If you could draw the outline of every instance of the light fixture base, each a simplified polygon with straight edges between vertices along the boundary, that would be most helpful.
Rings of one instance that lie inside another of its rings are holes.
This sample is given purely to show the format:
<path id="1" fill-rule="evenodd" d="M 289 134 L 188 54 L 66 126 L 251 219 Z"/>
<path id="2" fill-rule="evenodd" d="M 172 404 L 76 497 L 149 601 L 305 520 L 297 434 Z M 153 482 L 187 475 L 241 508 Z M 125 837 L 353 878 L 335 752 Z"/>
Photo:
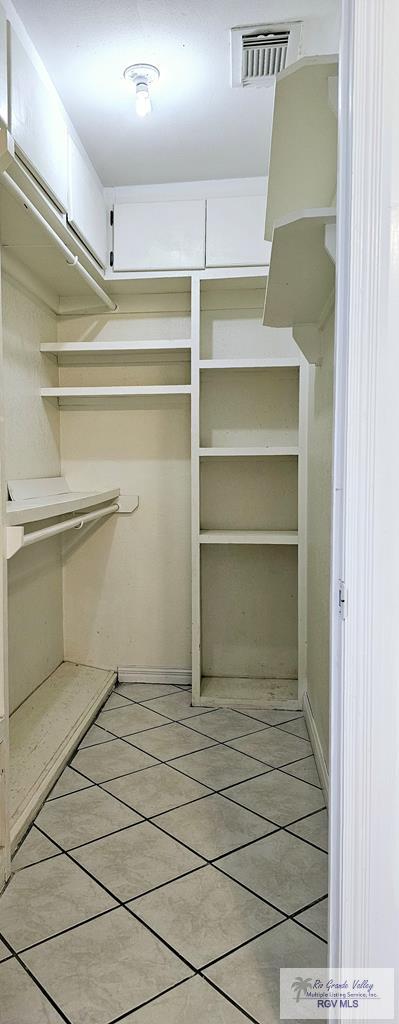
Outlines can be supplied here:
<path id="1" fill-rule="evenodd" d="M 124 78 L 135 86 L 140 83 L 144 83 L 148 85 L 152 84 L 158 80 L 160 76 L 159 69 L 154 65 L 143 63 L 138 63 L 128 66 L 124 71 Z"/>

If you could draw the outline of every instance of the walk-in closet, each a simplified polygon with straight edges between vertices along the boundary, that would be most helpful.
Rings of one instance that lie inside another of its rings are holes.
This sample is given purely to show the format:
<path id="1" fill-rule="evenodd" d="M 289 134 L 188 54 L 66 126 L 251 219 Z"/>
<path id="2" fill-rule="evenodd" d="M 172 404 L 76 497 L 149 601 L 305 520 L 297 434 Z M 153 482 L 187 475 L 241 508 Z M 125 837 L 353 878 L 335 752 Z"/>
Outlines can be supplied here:
<path id="1" fill-rule="evenodd" d="M 148 761 L 126 771 L 131 782 L 176 757 L 189 793 L 180 799 L 181 811 L 230 785 L 243 790 L 251 776 L 279 775 L 281 786 L 295 789 L 291 818 L 249 803 L 234 848 L 195 848 L 195 825 L 175 836 L 186 856 L 178 876 L 250 842 L 277 828 L 276 864 L 291 861 L 278 844 L 288 822 L 325 813 L 328 780 L 330 525 L 333 394 L 335 227 L 337 143 L 337 12 L 333 1 L 283 4 L 288 22 L 276 22 L 277 3 L 264 4 L 268 28 L 262 28 L 259 2 L 235 5 L 248 29 L 238 28 L 224 3 L 224 49 L 231 51 L 233 81 L 228 84 L 240 118 L 249 117 L 264 161 L 238 159 L 229 174 L 215 157 L 215 174 L 173 174 L 162 129 L 163 69 L 144 64 L 126 68 L 132 119 L 153 109 L 134 136 L 137 153 L 157 154 L 149 180 L 132 158 L 130 179 L 124 179 L 115 148 L 113 180 L 93 157 L 96 119 L 83 138 L 46 53 L 54 23 L 51 15 L 41 46 L 37 19 L 26 0 L 7 2 L 0 11 L 1 466 L 3 565 L 0 588 L 2 647 L 0 699 L 0 880 L 8 900 L 24 845 L 39 833 L 62 851 L 73 847 L 40 824 L 66 793 L 65 779 L 82 772 L 72 789 L 85 801 L 92 785 L 106 787 L 127 818 L 116 829 L 133 828 L 132 815 L 176 814 L 159 777 L 157 810 L 149 811 L 116 787 L 123 771 L 87 773 L 78 758 L 110 757 L 115 741 Z M 21 953 L 49 1006 L 30 1021 L 114 1022 L 135 1022 L 197 1021 L 197 993 L 185 1015 L 171 1001 L 171 1016 L 142 1016 L 136 1009 L 189 976 L 177 971 L 153 992 L 96 1011 L 71 1005 L 35 970 L 33 953 Z M 325 850 L 313 836 L 296 825 L 295 842 L 303 850 L 304 894 L 295 906 L 272 893 L 252 911 L 260 926 L 238 932 L 234 947 L 316 903 L 326 900 Z M 210 967 L 206 987 L 209 1021 L 267 1020 Z M 296 929 L 319 949 L 325 940 L 316 921 L 298 918 Z M 231 760 L 232 776 L 209 782 L 216 750 Z M 144 134 L 151 117 L 159 120 L 158 151 Z M 221 955 L 217 946 L 203 960 L 176 952 L 201 969 Z M 159 938 L 155 907 L 144 905 L 144 920 Z M 277 743 L 270 761 L 260 748 L 268 732 Z M 159 754 L 162 729 L 171 728 L 171 751 Z M 234 867 L 237 889 L 246 899 L 251 885 Z M 198 776 L 186 761 L 203 758 Z M 173 4 L 172 33 L 181 24 Z M 306 890 L 307 855 L 313 882 Z M 100 880 L 82 853 L 88 875 Z M 110 146 L 104 113 L 103 146 Z M 134 729 L 134 708 L 145 724 Z M 164 938 L 174 953 L 179 942 Z"/>

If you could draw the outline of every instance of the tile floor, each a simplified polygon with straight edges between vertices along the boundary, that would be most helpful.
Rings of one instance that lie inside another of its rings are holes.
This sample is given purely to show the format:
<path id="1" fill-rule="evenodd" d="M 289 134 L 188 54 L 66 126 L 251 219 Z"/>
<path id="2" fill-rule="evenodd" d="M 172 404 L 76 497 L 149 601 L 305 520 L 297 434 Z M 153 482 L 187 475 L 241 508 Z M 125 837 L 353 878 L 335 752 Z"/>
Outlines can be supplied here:
<path id="1" fill-rule="evenodd" d="M 325 964 L 327 927 L 327 813 L 302 714 L 295 712 L 191 708 L 189 690 L 165 685 L 121 684 L 112 694 L 50 794 L 13 861 L 14 875 L 0 899 L 0 1024 L 246 1024 L 274 1024 L 279 1021 L 279 966 L 320 966 Z"/>

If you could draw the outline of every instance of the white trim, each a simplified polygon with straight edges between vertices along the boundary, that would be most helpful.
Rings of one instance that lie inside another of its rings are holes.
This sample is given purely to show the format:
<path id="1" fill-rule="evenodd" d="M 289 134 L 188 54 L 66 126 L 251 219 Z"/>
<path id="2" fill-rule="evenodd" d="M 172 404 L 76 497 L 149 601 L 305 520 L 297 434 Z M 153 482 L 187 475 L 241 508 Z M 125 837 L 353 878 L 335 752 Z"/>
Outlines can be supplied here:
<path id="1" fill-rule="evenodd" d="M 399 925 L 397 907 L 397 866 L 399 859 L 399 775 L 397 749 L 399 730 L 398 668 L 399 664 L 399 534 L 393 527 L 399 496 L 399 482 L 394 460 L 394 440 L 397 434 L 399 361 L 398 332 L 399 311 L 398 252 L 399 218 L 399 79 L 396 44 L 399 32 L 399 7 L 396 0 L 383 0 L 368 4 L 361 0 L 348 0 L 343 6 L 343 35 L 340 95 L 340 184 L 338 200 L 336 379 L 332 602 L 332 681 L 331 858 L 330 962 L 336 966 L 349 964 L 399 967 Z M 348 597 L 347 617 L 339 621 L 337 609 L 338 572 L 345 581 Z M 394 1020 L 399 1020 L 399 992 L 396 984 Z"/>
<path id="2" fill-rule="evenodd" d="M 323 751 L 315 719 L 313 715 L 308 693 L 306 691 L 303 697 L 303 707 L 305 719 L 314 756 L 318 772 L 322 786 L 327 806 L 329 802 L 329 779 L 328 770 Z"/>
<path id="3" fill-rule="evenodd" d="M 155 669 L 132 666 L 122 666 L 117 669 L 118 683 L 137 683 L 160 684 L 165 683 L 169 685 L 175 685 L 190 686 L 192 677 L 191 672 L 186 670 L 161 668 Z"/>

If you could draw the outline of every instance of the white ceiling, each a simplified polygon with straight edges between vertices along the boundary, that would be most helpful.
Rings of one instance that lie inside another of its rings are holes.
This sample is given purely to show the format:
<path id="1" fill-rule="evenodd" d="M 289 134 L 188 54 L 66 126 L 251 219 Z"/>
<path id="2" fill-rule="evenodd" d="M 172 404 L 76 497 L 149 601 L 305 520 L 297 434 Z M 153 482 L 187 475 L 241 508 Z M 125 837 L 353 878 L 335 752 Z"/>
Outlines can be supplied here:
<path id="1" fill-rule="evenodd" d="M 232 88 L 230 82 L 230 27 L 314 15 L 314 23 L 333 14 L 338 0 L 13 0 L 15 5 L 105 186 L 264 175 L 267 171 L 273 92 L 271 88 Z M 123 78 L 124 67 L 135 62 L 155 63 L 162 73 L 153 101 L 153 113 L 141 120 L 135 112 L 133 95 Z"/>

